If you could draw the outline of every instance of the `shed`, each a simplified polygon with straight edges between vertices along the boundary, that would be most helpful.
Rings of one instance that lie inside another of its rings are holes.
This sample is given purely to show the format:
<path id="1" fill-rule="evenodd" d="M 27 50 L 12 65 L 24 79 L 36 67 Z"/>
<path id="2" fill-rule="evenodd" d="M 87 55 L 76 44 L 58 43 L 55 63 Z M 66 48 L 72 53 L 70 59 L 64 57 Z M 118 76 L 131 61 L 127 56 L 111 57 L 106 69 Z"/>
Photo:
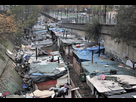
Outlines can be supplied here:
<path id="1" fill-rule="evenodd" d="M 95 89 L 97 90 L 99 94 L 104 94 L 106 96 L 110 96 L 123 93 L 127 93 L 127 91 L 130 87 L 128 89 L 128 86 L 131 86 L 131 89 L 135 89 L 136 87 L 136 82 L 133 80 L 136 80 L 136 73 L 130 68 L 125 66 L 125 67 L 118 65 L 118 62 L 113 61 L 106 59 L 101 59 L 96 63 L 91 63 L 90 61 L 82 62 L 81 61 L 81 65 L 85 74 L 86 74 L 86 82 L 91 89 L 92 90 L 92 94 L 94 94 Z M 100 80 L 99 77 L 101 75 L 105 75 L 105 77 L 113 77 L 116 79 L 114 80 L 109 80 L 105 78 L 104 80 Z M 111 71 L 113 70 L 117 72 L 116 73 L 112 73 Z M 122 84 L 124 84 L 127 86 L 122 86 Z"/>
<path id="2" fill-rule="evenodd" d="M 68 74 L 67 69 L 66 67 L 61 65 L 61 68 L 60 65 L 56 62 L 51 62 L 53 63 L 49 63 L 45 65 L 33 64 L 31 62 L 30 67 L 30 76 L 32 79 L 35 85 L 36 84 L 38 88 L 38 89 L 43 90 L 49 89 L 51 87 L 56 87 L 61 83 L 63 82 L 61 80 L 60 82 L 60 77 L 64 82 L 62 83 L 67 83 L 68 79 Z"/>
<path id="3" fill-rule="evenodd" d="M 79 40 L 74 38 L 72 39 L 60 39 L 61 43 L 62 42 L 64 53 L 65 51 L 65 55 L 69 55 L 68 54 L 72 56 L 72 50 L 73 52 L 72 45 L 80 44 L 84 42 L 83 40 Z"/>
<path id="4" fill-rule="evenodd" d="M 99 56 L 98 58 L 99 53 L 98 55 L 99 49 L 98 45 L 97 47 L 86 47 L 88 48 L 84 47 L 77 48 L 74 46 L 72 46 L 74 50 L 73 51 L 73 61 L 72 59 L 73 63 L 73 67 L 78 76 L 80 76 L 80 72 L 81 74 L 83 70 L 82 69 L 81 62 L 88 61 L 92 61 L 92 50 L 94 50 L 93 58 L 93 62 L 97 62 L 99 59 L 98 60 Z M 100 46 L 100 51 L 102 52 L 104 49 L 104 47 Z M 105 55 L 100 55 L 103 56 Z"/>

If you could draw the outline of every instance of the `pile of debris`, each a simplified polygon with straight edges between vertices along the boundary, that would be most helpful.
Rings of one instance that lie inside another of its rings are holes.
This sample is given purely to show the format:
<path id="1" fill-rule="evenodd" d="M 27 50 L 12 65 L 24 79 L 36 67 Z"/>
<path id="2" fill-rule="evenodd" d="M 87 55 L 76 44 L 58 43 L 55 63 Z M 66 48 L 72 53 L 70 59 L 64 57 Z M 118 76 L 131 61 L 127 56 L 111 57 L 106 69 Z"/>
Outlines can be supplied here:
<path id="1" fill-rule="evenodd" d="M 77 90 L 79 88 L 72 88 L 72 86 L 70 84 L 70 80 L 69 71 L 62 58 L 59 52 L 59 51 L 46 51 L 42 49 L 42 47 L 46 48 L 46 46 L 51 47 L 54 42 L 52 42 L 51 38 L 52 38 L 48 33 L 47 35 L 46 30 L 42 30 L 44 31 L 35 31 L 35 38 L 30 36 L 29 38 L 25 39 L 24 38 L 25 42 L 30 42 L 26 44 L 22 44 L 21 46 L 17 46 L 15 51 L 12 52 L 7 49 L 6 54 L 12 59 L 14 63 L 12 65 L 18 73 L 22 79 L 23 81 L 22 86 L 22 90 L 18 90 L 18 91 L 13 94 L 15 95 L 11 95 L 5 96 L 8 98 L 12 97 L 23 98 L 62 98 L 60 97 L 67 98 L 71 98 L 74 93 L 73 91 Z M 40 39 L 40 38 L 44 38 L 44 39 Z"/>

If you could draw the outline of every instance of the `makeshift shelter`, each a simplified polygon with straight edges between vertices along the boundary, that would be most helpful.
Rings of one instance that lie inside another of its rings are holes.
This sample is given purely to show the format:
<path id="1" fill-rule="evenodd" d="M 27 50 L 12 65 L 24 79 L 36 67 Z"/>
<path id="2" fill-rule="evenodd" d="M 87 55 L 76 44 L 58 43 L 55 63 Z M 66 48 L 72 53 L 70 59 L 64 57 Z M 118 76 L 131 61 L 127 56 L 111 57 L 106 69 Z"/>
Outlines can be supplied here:
<path id="1" fill-rule="evenodd" d="M 69 79 L 69 74 L 67 68 L 67 67 L 61 58 L 59 53 L 58 51 L 55 52 L 51 52 L 49 53 L 53 55 L 53 56 L 53 60 L 58 62 L 49 62 L 49 61 L 52 57 L 52 56 L 47 56 L 39 58 L 39 56 L 37 61 L 40 61 L 35 63 L 33 59 L 31 58 L 30 70 L 29 74 L 31 78 L 33 81 L 35 88 L 35 89 L 46 90 L 44 89 L 49 89 L 51 87 L 58 87 L 59 85 L 59 84 L 63 83 L 67 83 Z M 59 58 L 59 62 L 58 61 L 58 56 Z"/>
<path id="2" fill-rule="evenodd" d="M 60 39 L 60 41 L 63 47 L 63 51 L 65 52 L 65 55 L 71 55 L 72 57 L 72 50 L 73 52 L 72 45 L 80 44 L 83 43 L 83 40 L 78 40 L 74 38 L 72 39 Z"/>
<path id="3" fill-rule="evenodd" d="M 99 56 L 98 58 L 99 53 L 98 55 L 99 51 L 101 52 L 100 53 L 102 52 L 103 54 L 104 47 L 100 46 L 100 50 L 99 48 L 98 46 L 86 48 L 87 47 L 81 47 L 77 48 L 74 46 L 72 46 L 74 50 L 73 51 L 73 61 L 72 59 L 73 63 L 73 67 L 78 76 L 80 76 L 80 75 L 82 72 L 83 71 L 81 66 L 81 62 L 88 61 L 92 61 L 93 58 L 93 62 L 97 62 L 99 59 L 98 60 Z M 103 55 L 102 55 L 100 56 L 105 56 Z M 93 55 L 92 53 L 93 51 Z"/>
<path id="4" fill-rule="evenodd" d="M 136 74 L 131 68 L 119 65 L 118 66 L 118 62 L 112 61 L 108 59 L 105 59 L 101 58 L 97 63 L 93 63 L 89 61 L 83 62 L 81 62 L 81 65 L 86 76 L 86 82 L 91 89 L 92 90 L 92 94 L 96 94 L 97 97 L 103 97 L 101 96 L 108 97 L 114 95 L 125 93 L 129 92 L 127 91 L 129 90 L 134 91 L 136 87 L 136 82 L 133 80 L 136 80 Z M 102 77 L 103 75 L 103 79 Z"/>

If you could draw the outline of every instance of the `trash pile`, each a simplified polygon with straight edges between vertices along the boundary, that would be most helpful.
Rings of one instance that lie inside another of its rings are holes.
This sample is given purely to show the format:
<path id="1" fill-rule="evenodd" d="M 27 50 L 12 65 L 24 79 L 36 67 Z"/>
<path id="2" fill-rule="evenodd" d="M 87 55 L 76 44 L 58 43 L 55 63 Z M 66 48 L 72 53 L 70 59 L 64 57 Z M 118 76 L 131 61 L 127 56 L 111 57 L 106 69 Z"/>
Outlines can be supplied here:
<path id="1" fill-rule="evenodd" d="M 12 65 L 18 73 L 19 74 L 23 81 L 22 86 L 22 90 L 19 90 L 12 95 L 13 98 L 14 96 L 14 95 L 18 97 L 25 98 L 46 98 L 65 97 L 71 97 L 71 91 L 70 91 L 72 88 L 70 84 L 70 78 L 67 66 L 65 64 L 59 52 L 60 51 L 50 51 L 47 49 L 50 47 L 52 47 L 53 41 L 52 43 L 52 38 L 47 32 L 47 30 L 39 30 L 34 32 L 32 32 L 34 33 L 28 36 L 23 39 L 25 43 L 21 44 L 20 46 L 16 46 L 16 51 L 15 49 L 12 53 L 8 48 L 6 52 L 7 56 L 12 59 L 14 63 Z M 10 95 L 6 96 L 8 97 L 12 96 Z M 47 47 L 48 45 L 48 48 L 46 48 Z M 44 50 L 43 48 L 44 46 Z"/>

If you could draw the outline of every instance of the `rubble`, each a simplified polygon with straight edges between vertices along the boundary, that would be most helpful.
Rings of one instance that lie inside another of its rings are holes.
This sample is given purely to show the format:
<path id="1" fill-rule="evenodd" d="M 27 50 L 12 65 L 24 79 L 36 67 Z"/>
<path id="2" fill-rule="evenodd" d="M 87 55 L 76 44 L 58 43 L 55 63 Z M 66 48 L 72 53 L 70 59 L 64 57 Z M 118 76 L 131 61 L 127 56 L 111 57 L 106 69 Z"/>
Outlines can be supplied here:
<path id="1" fill-rule="evenodd" d="M 43 30 L 39 31 L 34 31 L 34 35 L 30 34 L 31 36 L 24 38 L 25 44 L 23 44 L 20 46 L 16 47 L 16 49 L 15 53 L 13 53 L 7 49 L 6 53 L 14 62 L 12 65 L 18 73 L 22 79 L 23 81 L 22 86 L 23 90 L 19 90 L 12 95 L 7 95 L 7 98 L 49 98 L 47 97 L 53 98 L 61 97 L 66 97 L 71 98 L 71 91 L 68 91 L 69 87 L 71 90 L 72 88 L 70 84 L 70 78 L 68 69 L 61 56 L 59 52 L 60 51 L 54 51 L 48 52 L 48 50 L 43 50 L 42 47 L 46 48 L 48 46 L 52 47 L 53 43 L 54 45 L 55 40 L 52 41 L 50 34 L 47 34 L 47 30 Z"/>

